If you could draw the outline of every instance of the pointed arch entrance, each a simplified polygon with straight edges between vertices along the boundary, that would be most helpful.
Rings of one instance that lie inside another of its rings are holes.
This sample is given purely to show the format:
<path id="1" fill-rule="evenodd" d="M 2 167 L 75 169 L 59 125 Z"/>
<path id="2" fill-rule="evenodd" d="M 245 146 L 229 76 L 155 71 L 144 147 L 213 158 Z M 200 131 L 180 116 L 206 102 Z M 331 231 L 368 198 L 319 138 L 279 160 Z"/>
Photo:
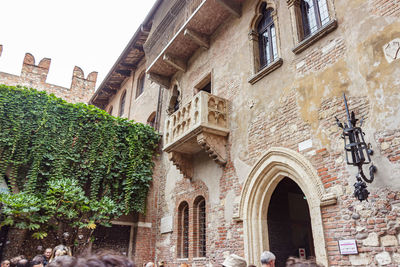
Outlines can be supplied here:
<path id="1" fill-rule="evenodd" d="M 286 148 L 271 148 L 265 153 L 253 167 L 247 179 L 244 184 L 242 191 L 239 212 L 239 217 L 243 220 L 245 248 L 245 254 L 248 262 L 253 263 L 259 263 L 262 251 L 266 250 L 270 250 L 270 238 L 268 232 L 268 211 L 272 196 L 279 183 L 284 179 L 288 178 L 296 184 L 304 195 L 308 205 L 311 221 L 311 230 L 315 254 L 317 261 L 327 266 L 328 265 L 324 234 L 323 229 L 321 211 L 321 206 L 331 205 L 336 203 L 336 195 L 326 192 L 321 181 L 311 163 L 302 155 L 296 152 Z"/>

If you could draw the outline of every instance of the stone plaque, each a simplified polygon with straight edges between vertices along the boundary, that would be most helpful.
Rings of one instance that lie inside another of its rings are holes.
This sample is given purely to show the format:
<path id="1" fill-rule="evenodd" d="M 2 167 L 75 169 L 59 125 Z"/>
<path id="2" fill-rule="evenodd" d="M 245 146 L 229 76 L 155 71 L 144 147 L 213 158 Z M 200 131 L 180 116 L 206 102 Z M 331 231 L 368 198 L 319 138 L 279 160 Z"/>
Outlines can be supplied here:
<path id="1" fill-rule="evenodd" d="M 400 38 L 396 38 L 383 46 L 383 49 L 386 60 L 390 63 L 395 60 L 400 58 Z"/>
<path id="2" fill-rule="evenodd" d="M 168 233 L 172 232 L 173 230 L 173 216 L 166 216 L 162 218 L 161 219 L 161 224 L 160 228 L 161 234 Z"/>
<path id="3" fill-rule="evenodd" d="M 358 254 L 357 246 L 356 241 L 357 240 L 351 239 L 347 240 L 339 240 L 339 244 L 340 254 L 345 255 Z"/>

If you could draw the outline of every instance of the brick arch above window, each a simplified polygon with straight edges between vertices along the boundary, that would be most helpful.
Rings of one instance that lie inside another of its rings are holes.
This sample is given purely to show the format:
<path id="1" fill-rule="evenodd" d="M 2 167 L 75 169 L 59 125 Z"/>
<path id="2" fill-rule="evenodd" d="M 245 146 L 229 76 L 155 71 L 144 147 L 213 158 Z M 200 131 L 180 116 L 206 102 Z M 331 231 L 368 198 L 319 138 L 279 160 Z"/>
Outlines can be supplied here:
<path id="1" fill-rule="evenodd" d="M 248 79 L 249 83 L 253 84 L 268 74 L 281 66 L 283 61 L 279 56 L 280 54 L 280 45 L 278 21 L 277 10 L 274 1 L 269 0 L 265 1 L 259 1 L 255 7 L 254 16 L 250 23 L 249 40 L 252 53 L 252 76 Z"/>

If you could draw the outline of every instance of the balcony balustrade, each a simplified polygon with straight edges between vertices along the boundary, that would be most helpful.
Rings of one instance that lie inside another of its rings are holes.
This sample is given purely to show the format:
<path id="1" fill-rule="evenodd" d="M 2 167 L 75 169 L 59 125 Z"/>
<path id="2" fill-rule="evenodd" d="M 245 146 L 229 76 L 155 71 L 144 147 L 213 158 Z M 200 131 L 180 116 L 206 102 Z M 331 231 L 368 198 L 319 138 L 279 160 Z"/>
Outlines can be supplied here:
<path id="1" fill-rule="evenodd" d="M 192 178 L 193 174 L 192 161 L 192 156 L 197 153 L 203 150 L 219 165 L 225 165 L 227 157 L 226 147 L 227 137 L 229 133 L 227 106 L 228 102 L 224 99 L 202 91 L 192 98 L 190 102 L 184 105 L 166 119 L 164 135 L 164 145 L 163 150 L 169 154 L 169 157 L 186 178 Z"/>

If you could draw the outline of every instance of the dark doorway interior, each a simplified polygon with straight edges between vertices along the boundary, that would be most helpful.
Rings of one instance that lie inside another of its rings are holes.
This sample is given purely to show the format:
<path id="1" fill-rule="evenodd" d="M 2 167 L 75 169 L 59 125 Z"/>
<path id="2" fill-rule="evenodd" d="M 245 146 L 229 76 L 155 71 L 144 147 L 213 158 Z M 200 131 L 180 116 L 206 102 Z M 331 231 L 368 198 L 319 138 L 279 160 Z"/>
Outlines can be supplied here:
<path id="1" fill-rule="evenodd" d="M 268 229 L 270 250 L 276 255 L 276 267 L 284 267 L 286 261 L 289 256 L 299 257 L 299 248 L 304 248 L 306 252 L 306 257 L 315 256 L 311 227 L 311 223 L 309 210 L 306 198 L 302 191 L 294 181 L 288 178 L 284 178 L 278 185 L 272 195 L 268 210 Z"/>
<path id="2" fill-rule="evenodd" d="M 111 250 L 122 254 L 128 256 L 129 242 L 131 226 L 127 225 L 112 225 L 112 227 L 108 227 L 100 226 L 97 227 L 93 234 L 95 239 L 92 247 L 93 251 L 104 250 Z"/>

